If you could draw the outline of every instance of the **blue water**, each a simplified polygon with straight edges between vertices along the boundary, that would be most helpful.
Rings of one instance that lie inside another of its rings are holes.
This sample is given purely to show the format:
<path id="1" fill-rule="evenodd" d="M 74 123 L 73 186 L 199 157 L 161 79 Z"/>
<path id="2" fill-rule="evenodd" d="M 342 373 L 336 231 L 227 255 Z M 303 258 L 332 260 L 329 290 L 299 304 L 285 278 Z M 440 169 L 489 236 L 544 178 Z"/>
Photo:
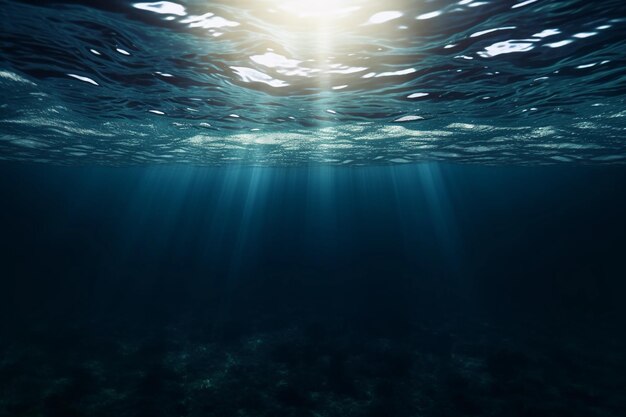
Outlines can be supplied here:
<path id="1" fill-rule="evenodd" d="M 438 1 L 294 0 L 150 2 L 80 0 L 0 1 L 0 417 L 621 417 L 626 415 L 626 215 L 626 3 L 620 1 L 478 0 Z"/>
<path id="2" fill-rule="evenodd" d="M 626 371 L 625 305 L 626 173 L 622 167 L 526 167 L 432 164 L 354 168 L 180 167 L 62 167 L 6 163 L 0 166 L 0 260 L 0 416 L 8 416 L 251 416 L 518 416 L 623 416 L 626 405 L 623 393 Z"/>
<path id="3" fill-rule="evenodd" d="M 157 2 L 103 1 L 32 1 L 1 1 L 0 110 L 0 150 L 2 159 L 72 164 L 130 165 L 151 163 L 284 165 L 323 164 L 370 165 L 432 160 L 497 164 L 624 163 L 626 10 L 623 1 L 393 1 L 383 2 L 354 0 L 308 2 L 281 0 Z"/>

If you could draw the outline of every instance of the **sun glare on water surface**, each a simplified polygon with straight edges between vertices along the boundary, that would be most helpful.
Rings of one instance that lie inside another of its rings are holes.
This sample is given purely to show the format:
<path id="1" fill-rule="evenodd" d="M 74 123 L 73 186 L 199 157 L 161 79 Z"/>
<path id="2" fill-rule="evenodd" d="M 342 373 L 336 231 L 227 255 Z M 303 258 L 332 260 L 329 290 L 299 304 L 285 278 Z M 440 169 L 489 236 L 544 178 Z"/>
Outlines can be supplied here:
<path id="1" fill-rule="evenodd" d="M 289 0 L 285 1 L 281 0 L 276 0 L 277 7 L 281 10 L 300 17 L 309 17 L 326 18 L 345 15 L 351 13 L 360 9 L 359 1 L 351 0 Z"/>

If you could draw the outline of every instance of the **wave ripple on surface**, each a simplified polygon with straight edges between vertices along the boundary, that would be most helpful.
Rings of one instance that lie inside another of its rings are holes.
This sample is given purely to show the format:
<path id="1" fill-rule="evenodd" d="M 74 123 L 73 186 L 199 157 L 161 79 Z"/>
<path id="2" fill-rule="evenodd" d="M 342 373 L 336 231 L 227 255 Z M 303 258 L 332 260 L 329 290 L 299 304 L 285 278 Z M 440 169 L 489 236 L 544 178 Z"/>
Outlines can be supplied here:
<path id="1" fill-rule="evenodd" d="M 524 164 L 625 162 L 626 7 L 622 1 L 593 2 L 556 0 L 496 1 L 319 1 L 329 7 L 310 9 L 302 2 L 288 0 L 152 2 L 74 0 L 72 1 L 1 1 L 0 51 L 0 159 L 76 164 L 93 163 L 117 165 L 152 163 L 226 164 L 235 162 L 267 165 L 404 163 L 423 160 Z"/>

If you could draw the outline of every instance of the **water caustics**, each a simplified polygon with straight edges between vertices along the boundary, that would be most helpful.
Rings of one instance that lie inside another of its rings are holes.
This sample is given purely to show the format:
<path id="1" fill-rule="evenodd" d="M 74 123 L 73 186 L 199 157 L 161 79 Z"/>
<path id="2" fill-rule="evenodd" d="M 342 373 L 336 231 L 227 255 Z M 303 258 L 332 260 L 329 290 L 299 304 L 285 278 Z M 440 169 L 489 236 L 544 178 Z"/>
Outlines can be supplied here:
<path id="1" fill-rule="evenodd" d="M 568 0 L 489 0 L 431 1 L 291 0 L 155 1 L 86 0 L 0 1 L 0 89 L 0 159 L 72 164 L 99 164 L 118 165 L 156 163 L 295 165 L 314 163 L 356 165 L 437 160 L 495 164 L 626 163 L 626 3 L 619 0 L 599 2 Z"/>

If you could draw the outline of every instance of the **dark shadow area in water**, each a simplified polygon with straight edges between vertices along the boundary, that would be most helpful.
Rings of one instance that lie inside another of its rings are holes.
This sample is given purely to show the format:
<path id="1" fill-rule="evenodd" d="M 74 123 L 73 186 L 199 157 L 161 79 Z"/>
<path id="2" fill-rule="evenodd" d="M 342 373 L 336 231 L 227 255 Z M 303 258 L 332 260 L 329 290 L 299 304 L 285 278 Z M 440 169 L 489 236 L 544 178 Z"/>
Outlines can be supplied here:
<path id="1" fill-rule="evenodd" d="M 151 167 L 145 168 L 78 168 L 4 164 L 0 167 L 1 275 L 0 415 L 91 416 L 262 416 L 565 415 L 569 416 L 622 415 L 626 407 L 621 389 L 625 384 L 625 291 L 626 171 L 622 168 L 566 167 L 497 167 L 434 165 L 342 169 L 318 167 L 296 169 Z"/>

